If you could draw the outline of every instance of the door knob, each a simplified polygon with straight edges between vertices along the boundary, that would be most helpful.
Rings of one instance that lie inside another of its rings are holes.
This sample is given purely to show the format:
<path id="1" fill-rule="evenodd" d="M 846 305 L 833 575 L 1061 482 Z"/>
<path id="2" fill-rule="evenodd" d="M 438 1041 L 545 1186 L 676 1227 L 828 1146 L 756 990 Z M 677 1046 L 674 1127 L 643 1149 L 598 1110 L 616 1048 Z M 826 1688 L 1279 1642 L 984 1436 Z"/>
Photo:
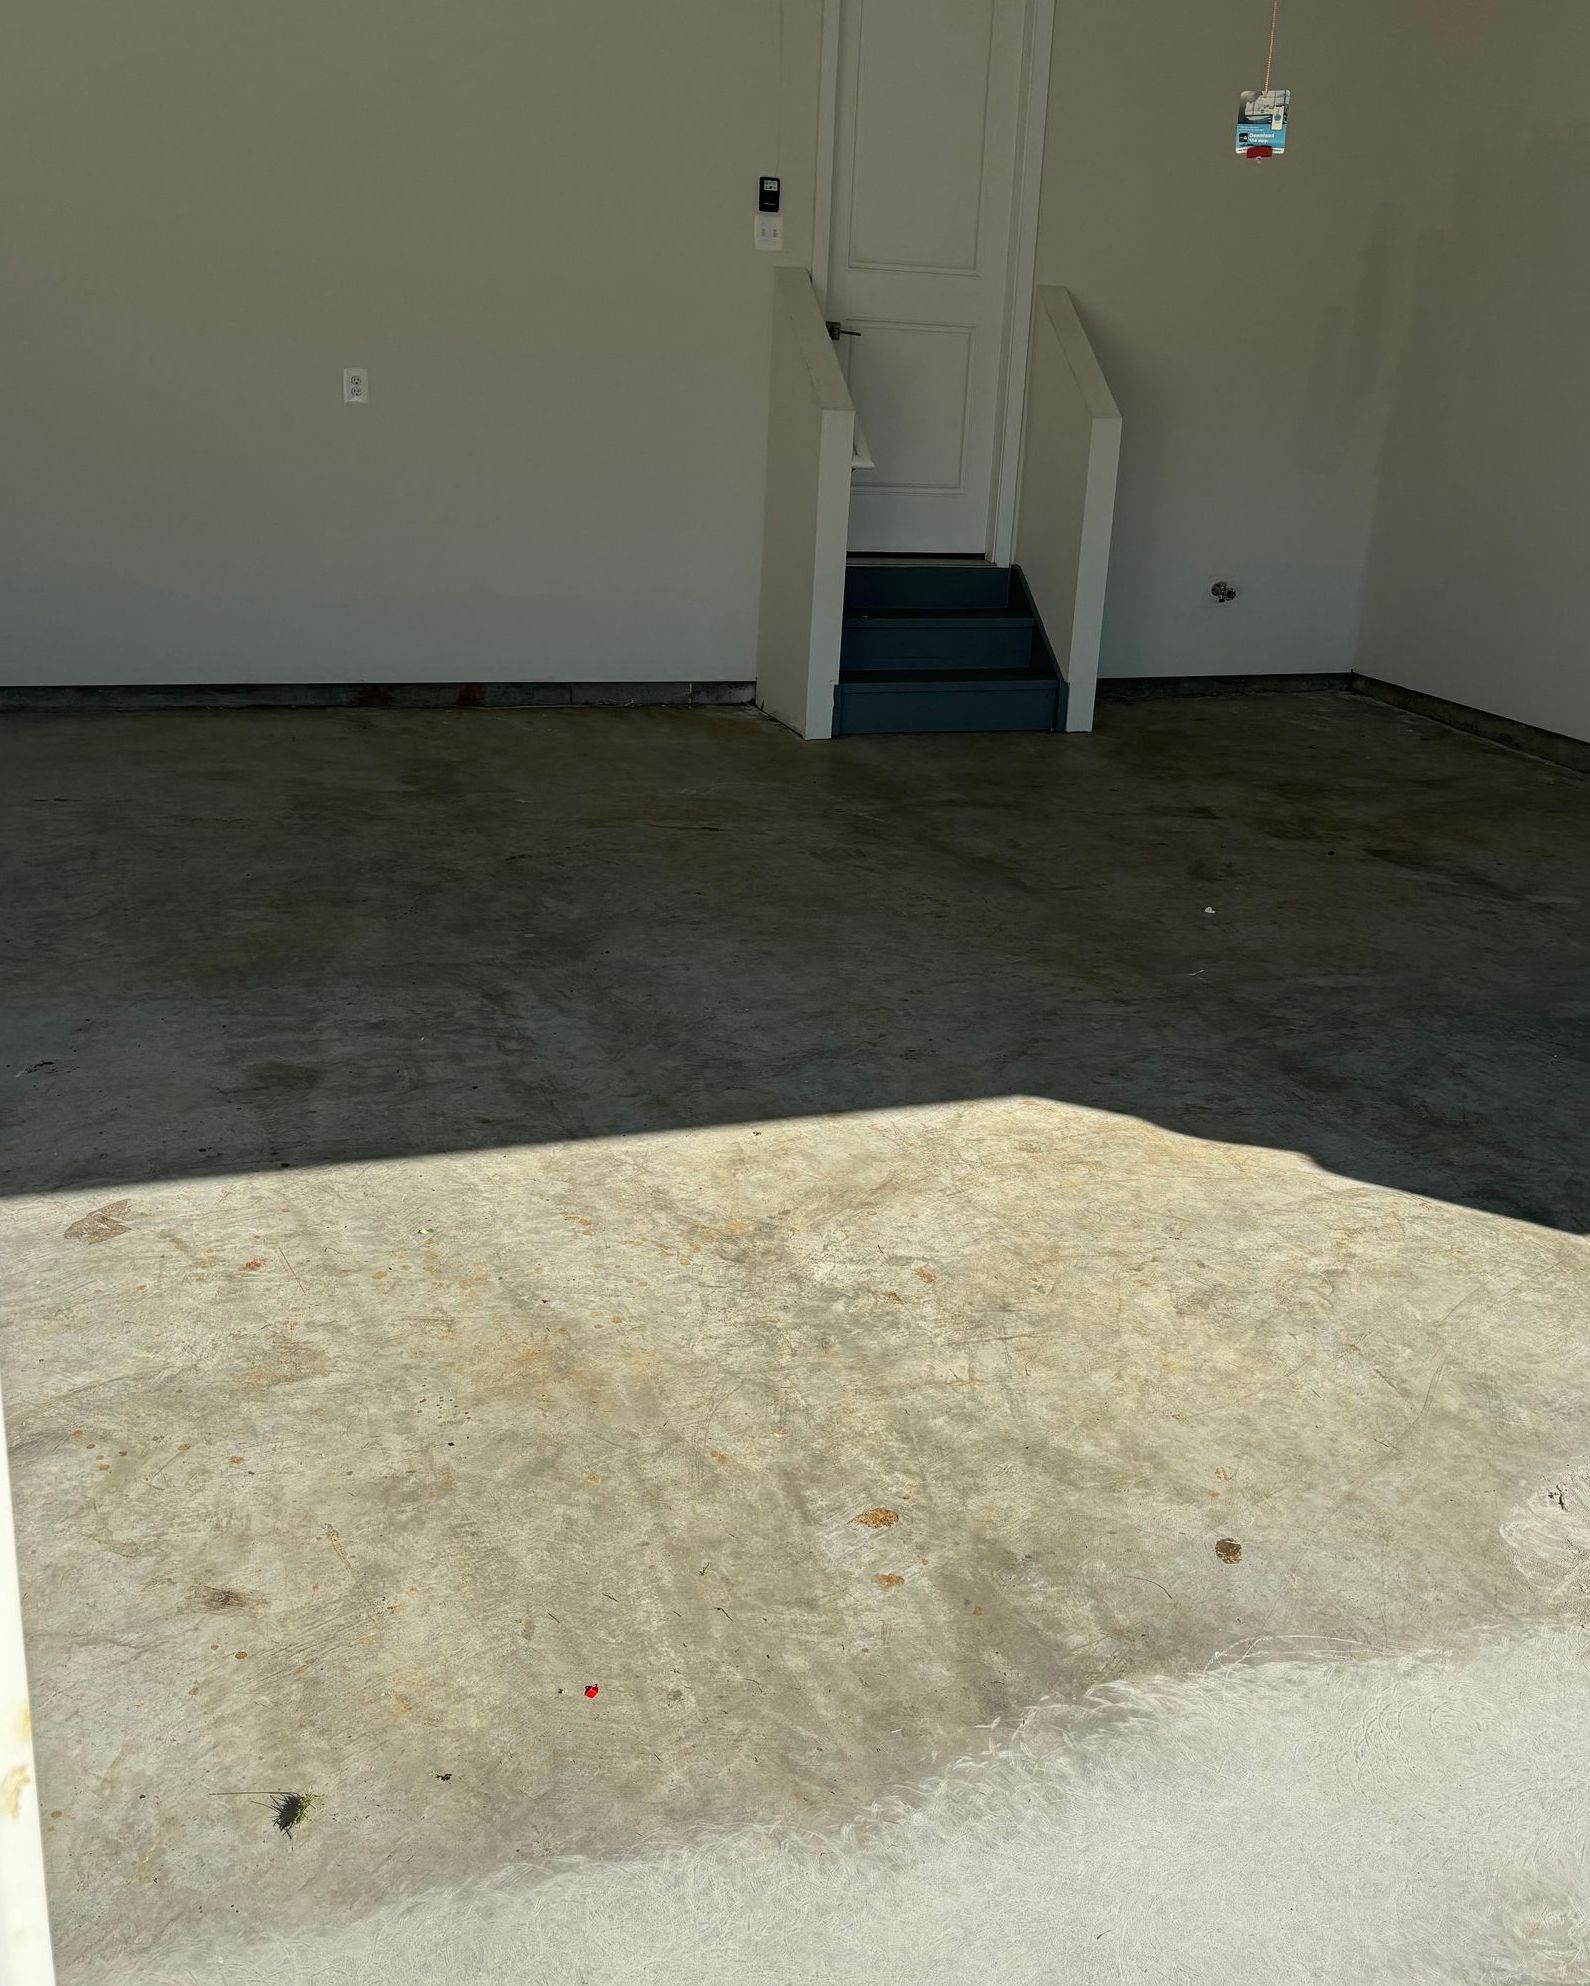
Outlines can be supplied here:
<path id="1" fill-rule="evenodd" d="M 831 340 L 837 343 L 841 337 L 859 338 L 862 334 L 857 330 L 844 328 L 838 320 L 829 320 L 825 325 Z"/>

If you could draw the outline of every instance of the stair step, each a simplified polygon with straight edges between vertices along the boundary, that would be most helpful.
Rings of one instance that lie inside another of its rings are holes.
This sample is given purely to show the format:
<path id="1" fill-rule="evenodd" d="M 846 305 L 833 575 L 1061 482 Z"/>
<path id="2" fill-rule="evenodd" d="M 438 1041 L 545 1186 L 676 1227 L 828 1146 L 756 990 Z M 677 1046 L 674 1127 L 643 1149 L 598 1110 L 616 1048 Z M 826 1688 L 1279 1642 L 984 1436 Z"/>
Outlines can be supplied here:
<path id="1" fill-rule="evenodd" d="M 1064 685 L 1053 672 L 1034 667 L 1028 670 L 914 677 L 870 671 L 842 678 L 836 687 L 835 730 L 836 736 L 942 732 L 1046 732 L 1058 728 L 1062 717 Z"/>
<path id="2" fill-rule="evenodd" d="M 845 613 L 916 609 L 952 613 L 983 610 L 999 612 L 1012 605 L 1013 570 L 975 560 L 942 562 L 914 560 L 882 563 L 851 562 L 846 569 Z"/>
<path id="3" fill-rule="evenodd" d="M 1063 726 L 1067 692 L 1021 571 L 982 563 L 921 561 L 853 563 L 848 566 L 840 677 L 835 693 L 835 734 L 1050 731 Z"/>
<path id="4" fill-rule="evenodd" d="M 1031 616 L 1023 613 L 967 615 L 908 613 L 846 615 L 841 650 L 842 677 L 861 671 L 904 671 L 912 674 L 936 671 L 1022 670 L 1030 663 L 1036 626 Z"/>

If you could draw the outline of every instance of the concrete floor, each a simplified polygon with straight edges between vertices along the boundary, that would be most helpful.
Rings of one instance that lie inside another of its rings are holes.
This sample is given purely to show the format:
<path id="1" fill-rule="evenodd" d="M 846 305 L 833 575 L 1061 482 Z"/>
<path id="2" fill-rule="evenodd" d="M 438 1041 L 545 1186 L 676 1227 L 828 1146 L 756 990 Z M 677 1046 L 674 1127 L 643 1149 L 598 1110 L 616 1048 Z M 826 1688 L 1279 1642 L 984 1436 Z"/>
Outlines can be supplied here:
<path id="1" fill-rule="evenodd" d="M 970 1980 L 1581 1979 L 1590 1975 L 1590 1647 L 1590 1138 L 1590 809 L 1583 779 L 1359 701 L 1295 696 L 1109 710 L 1093 739 L 879 740 L 804 748 L 750 712 L 9 717 L 0 730 L 8 835 L 3 1363 L 56 1937 L 63 1986 L 208 1980 Z M 291 1845 L 272 1826 L 271 1793 L 315 1795 Z"/>

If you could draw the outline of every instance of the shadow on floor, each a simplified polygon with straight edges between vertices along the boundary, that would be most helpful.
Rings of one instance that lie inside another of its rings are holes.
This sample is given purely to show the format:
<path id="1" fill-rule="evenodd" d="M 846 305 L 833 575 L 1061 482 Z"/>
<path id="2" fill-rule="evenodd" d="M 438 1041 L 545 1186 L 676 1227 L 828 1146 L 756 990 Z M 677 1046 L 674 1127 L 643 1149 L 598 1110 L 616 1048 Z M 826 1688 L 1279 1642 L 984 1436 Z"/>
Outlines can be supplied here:
<path id="1" fill-rule="evenodd" d="M 804 747 L 753 713 L 244 713 L 6 718 L 0 729 L 8 826 L 2 1188 L 15 1194 L 1018 1094 L 1055 1098 L 1211 1139 L 1302 1150 L 1332 1173 L 1578 1232 L 1590 1226 L 1584 1099 L 1590 1092 L 1590 809 L 1583 779 L 1352 699 L 1327 696 L 1133 705 L 1110 711 L 1095 738 L 898 739 Z"/>

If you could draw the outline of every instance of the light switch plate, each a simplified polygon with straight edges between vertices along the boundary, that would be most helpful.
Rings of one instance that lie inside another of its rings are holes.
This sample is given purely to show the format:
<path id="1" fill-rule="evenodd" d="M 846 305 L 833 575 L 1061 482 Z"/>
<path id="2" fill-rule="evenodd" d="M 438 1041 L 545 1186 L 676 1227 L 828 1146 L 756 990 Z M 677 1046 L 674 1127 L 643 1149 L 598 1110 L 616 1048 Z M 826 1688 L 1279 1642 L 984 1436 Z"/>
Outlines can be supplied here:
<path id="1" fill-rule="evenodd" d="M 784 244 L 783 218 L 781 214 L 766 214 L 758 213 L 755 218 L 754 241 L 758 251 L 775 252 L 782 251 Z"/>

